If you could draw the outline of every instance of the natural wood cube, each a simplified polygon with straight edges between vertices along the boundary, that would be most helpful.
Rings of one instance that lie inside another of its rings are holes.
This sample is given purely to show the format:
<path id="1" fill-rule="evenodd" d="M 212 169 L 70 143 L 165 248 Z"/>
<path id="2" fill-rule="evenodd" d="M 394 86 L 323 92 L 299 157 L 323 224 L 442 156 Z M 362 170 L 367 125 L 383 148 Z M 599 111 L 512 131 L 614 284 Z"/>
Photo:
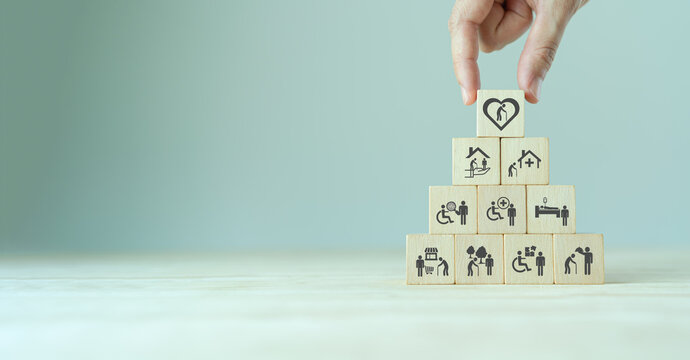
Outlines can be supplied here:
<path id="1" fill-rule="evenodd" d="M 549 143 L 548 138 L 518 138 L 514 139 L 501 139 L 501 184 L 510 184 L 545 185 L 549 183 Z"/>
<path id="2" fill-rule="evenodd" d="M 455 267 L 456 271 L 455 278 L 456 284 L 504 284 L 503 235 L 455 235 Z"/>
<path id="3" fill-rule="evenodd" d="M 571 185 L 547 185 L 545 186 L 527 186 L 527 232 L 543 234 L 546 233 L 567 233 L 574 234 L 576 231 L 576 216 L 575 187 Z"/>
<path id="4" fill-rule="evenodd" d="M 406 242 L 407 276 L 407 284 L 453 284 L 455 281 L 454 257 L 454 235 L 411 234 L 407 235 Z"/>
<path id="5" fill-rule="evenodd" d="M 478 234 L 485 234 L 526 233 L 526 194 L 525 186 L 519 186 L 515 185 L 507 186 L 500 185 L 496 186 L 477 186 L 478 230 Z"/>
<path id="6" fill-rule="evenodd" d="M 452 185 L 496 185 L 500 184 L 500 140 L 497 138 L 454 138 L 452 143 L 453 153 L 453 162 Z"/>
<path id="7" fill-rule="evenodd" d="M 549 234 L 532 234 L 512 235 L 508 234 L 504 236 L 504 250 L 505 284 L 554 284 L 554 277 L 553 242 L 553 235 Z"/>
<path id="8" fill-rule="evenodd" d="M 429 232 L 432 234 L 473 234 L 477 233 L 477 195 L 475 186 L 431 186 L 429 189 Z"/>
<path id="9" fill-rule="evenodd" d="M 554 234 L 555 284 L 603 284 L 605 276 L 604 273 L 604 257 L 603 234 Z"/>
<path id="10" fill-rule="evenodd" d="M 524 103 L 524 92 L 521 90 L 477 90 L 477 137 L 524 137 L 524 114 L 525 110 Z"/>

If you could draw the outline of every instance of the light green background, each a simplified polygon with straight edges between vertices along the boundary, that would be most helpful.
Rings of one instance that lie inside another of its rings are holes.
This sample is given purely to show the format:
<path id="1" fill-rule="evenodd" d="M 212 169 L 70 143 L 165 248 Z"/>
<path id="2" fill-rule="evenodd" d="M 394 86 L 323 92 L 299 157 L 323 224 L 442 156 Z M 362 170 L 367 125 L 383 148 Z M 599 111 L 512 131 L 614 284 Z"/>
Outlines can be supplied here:
<path id="1" fill-rule="evenodd" d="M 201 251 L 246 248 L 403 248 L 405 233 L 427 232 L 427 186 L 451 184 L 451 138 L 475 136 L 475 107 L 463 106 L 451 66 L 447 21 L 453 1 L 45 1 L 2 1 L 0 7 L 0 249 L 3 253 L 54 251 Z M 542 103 L 526 107 L 526 135 L 550 137 L 551 183 L 576 185 L 578 232 L 604 232 L 607 245 L 643 244 L 649 246 L 686 243 L 690 212 L 688 153 L 690 74 L 687 18 L 690 2 L 594 1 L 574 17 L 544 86 Z M 480 57 L 483 88 L 516 88 L 516 66 L 524 37 L 502 51 Z"/>

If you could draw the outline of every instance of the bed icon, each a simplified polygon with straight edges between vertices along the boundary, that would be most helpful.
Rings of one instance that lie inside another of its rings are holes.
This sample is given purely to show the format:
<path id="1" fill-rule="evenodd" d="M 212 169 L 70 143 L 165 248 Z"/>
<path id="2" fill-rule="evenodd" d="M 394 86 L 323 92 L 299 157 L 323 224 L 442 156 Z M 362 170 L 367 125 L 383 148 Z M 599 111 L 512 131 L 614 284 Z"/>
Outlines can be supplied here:
<path id="1" fill-rule="evenodd" d="M 561 214 L 561 210 L 557 207 L 543 206 L 536 205 L 535 208 L 535 216 L 537 219 L 541 215 L 554 215 L 557 217 L 555 218 L 560 218 Z"/>

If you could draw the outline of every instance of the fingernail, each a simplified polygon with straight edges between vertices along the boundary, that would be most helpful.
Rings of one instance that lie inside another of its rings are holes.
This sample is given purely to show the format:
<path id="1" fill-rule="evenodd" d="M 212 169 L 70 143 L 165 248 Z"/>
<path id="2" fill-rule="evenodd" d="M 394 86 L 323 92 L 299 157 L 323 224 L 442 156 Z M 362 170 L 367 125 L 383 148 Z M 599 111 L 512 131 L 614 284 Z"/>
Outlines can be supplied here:
<path id="1" fill-rule="evenodd" d="M 539 100 L 541 95 L 541 91 L 543 80 L 543 78 L 539 77 L 538 79 L 537 77 L 533 83 L 532 88 L 531 90 L 536 99 Z"/>
<path id="2" fill-rule="evenodd" d="M 461 90 L 464 104 L 468 104 L 469 98 L 468 94 L 464 87 L 461 87 Z"/>

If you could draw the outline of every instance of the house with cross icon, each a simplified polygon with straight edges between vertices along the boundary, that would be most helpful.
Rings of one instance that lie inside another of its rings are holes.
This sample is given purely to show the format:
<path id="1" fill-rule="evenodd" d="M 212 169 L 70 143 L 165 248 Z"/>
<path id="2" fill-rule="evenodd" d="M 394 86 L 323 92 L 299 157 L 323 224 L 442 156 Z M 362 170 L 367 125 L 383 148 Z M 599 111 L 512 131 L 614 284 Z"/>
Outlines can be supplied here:
<path id="1" fill-rule="evenodd" d="M 518 161 L 520 168 L 523 168 L 523 162 L 527 167 L 531 168 L 531 167 L 536 164 L 536 168 L 539 168 L 541 161 L 541 159 L 535 154 L 530 150 L 524 151 L 526 150 L 522 150 L 522 154 Z"/>

